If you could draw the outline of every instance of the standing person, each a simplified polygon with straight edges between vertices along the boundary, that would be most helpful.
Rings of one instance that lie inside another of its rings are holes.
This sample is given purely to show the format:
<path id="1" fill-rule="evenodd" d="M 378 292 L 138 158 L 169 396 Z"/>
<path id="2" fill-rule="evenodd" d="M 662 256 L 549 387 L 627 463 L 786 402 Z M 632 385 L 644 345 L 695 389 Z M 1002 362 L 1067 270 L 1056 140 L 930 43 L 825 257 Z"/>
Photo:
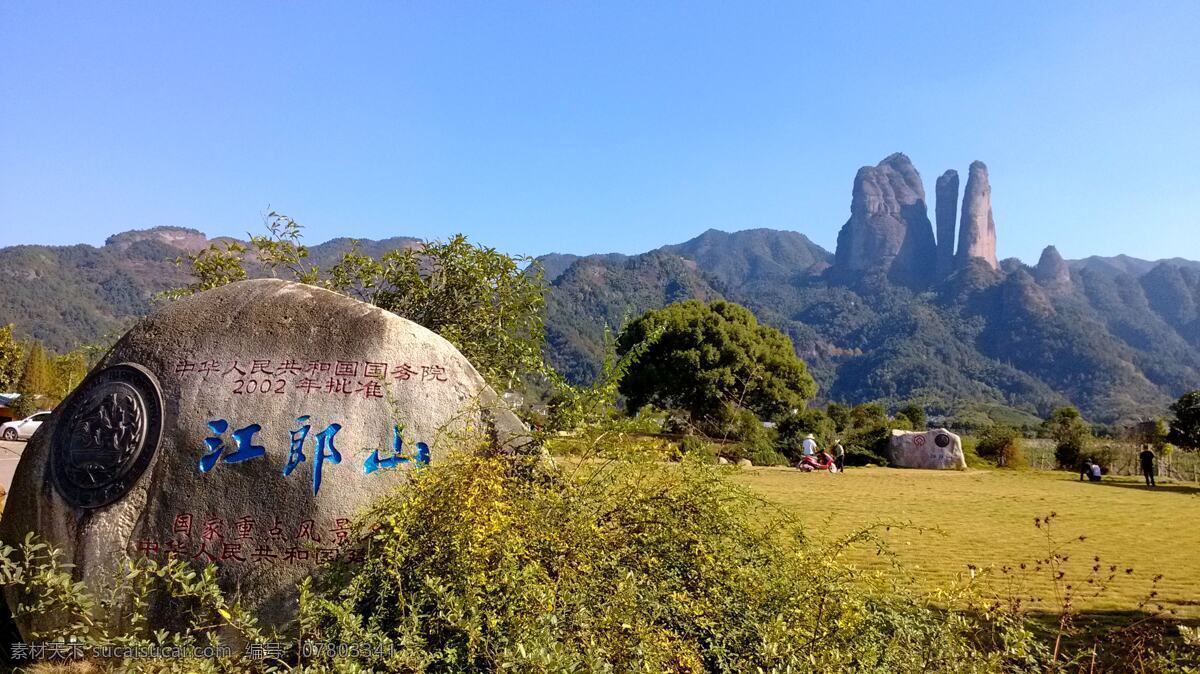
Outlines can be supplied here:
<path id="1" fill-rule="evenodd" d="M 1102 473 L 1102 468 L 1100 463 L 1093 463 L 1091 467 L 1091 471 L 1089 476 L 1089 480 L 1095 482 L 1101 481 Z"/>
<path id="2" fill-rule="evenodd" d="M 836 442 L 834 449 L 834 453 L 836 466 L 839 473 L 844 471 L 845 450 L 839 439 Z"/>
<path id="3" fill-rule="evenodd" d="M 817 446 L 813 434 L 809 433 L 803 441 L 802 446 L 802 453 L 804 457 L 812 457 L 815 453 Z"/>
<path id="4" fill-rule="evenodd" d="M 1090 479 L 1093 463 L 1090 458 L 1085 458 L 1080 467 L 1080 481 L 1084 481 L 1086 479 Z"/>
<path id="5" fill-rule="evenodd" d="M 1140 467 L 1145 479 L 1147 487 L 1155 487 L 1156 456 L 1149 445 L 1146 445 L 1144 450 L 1139 455 Z"/>

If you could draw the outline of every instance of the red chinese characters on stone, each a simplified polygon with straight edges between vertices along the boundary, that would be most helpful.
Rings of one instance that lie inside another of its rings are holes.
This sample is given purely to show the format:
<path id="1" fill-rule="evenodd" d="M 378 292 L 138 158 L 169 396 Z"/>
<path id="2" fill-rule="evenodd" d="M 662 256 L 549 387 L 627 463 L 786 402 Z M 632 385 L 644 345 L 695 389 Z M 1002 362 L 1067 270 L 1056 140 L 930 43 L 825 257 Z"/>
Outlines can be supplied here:
<path id="1" fill-rule="evenodd" d="M 182 377 L 217 378 L 234 395 L 265 395 L 284 394 L 290 391 L 308 395 L 347 396 L 365 399 L 383 399 L 388 385 L 437 385 L 450 380 L 447 368 L 442 364 L 346 360 L 323 361 L 291 357 L 278 359 L 251 357 L 223 360 L 190 356 L 173 363 L 174 374 Z"/>
<path id="2" fill-rule="evenodd" d="M 186 537 L 190 537 L 193 517 L 191 513 L 178 513 L 174 519 L 173 534 L 180 534 Z"/>
<path id="3" fill-rule="evenodd" d="M 309 519 L 286 523 L 277 518 L 260 523 L 254 516 L 226 517 L 211 515 L 199 517 L 189 512 L 179 512 L 172 518 L 170 535 L 164 539 L 142 538 L 134 542 L 135 551 L 142 556 L 163 559 L 173 557 L 191 560 L 203 564 L 294 564 L 327 563 L 339 560 L 352 563 L 361 562 L 364 555 L 351 538 L 351 519 L 337 517 L 331 525 L 318 525 L 317 520 Z"/>
<path id="4" fill-rule="evenodd" d="M 201 539 L 207 541 L 217 538 L 225 538 L 221 530 L 225 524 L 221 518 L 211 517 L 205 520 L 201 535 Z"/>
<path id="5" fill-rule="evenodd" d="M 235 522 L 236 537 L 238 540 L 249 538 L 253 530 L 255 522 L 253 517 L 245 516 Z"/>
<path id="6" fill-rule="evenodd" d="M 395 367 L 391 372 L 391 377 L 399 381 L 407 381 L 417 374 L 417 371 L 412 368 L 409 364 L 404 363 Z"/>

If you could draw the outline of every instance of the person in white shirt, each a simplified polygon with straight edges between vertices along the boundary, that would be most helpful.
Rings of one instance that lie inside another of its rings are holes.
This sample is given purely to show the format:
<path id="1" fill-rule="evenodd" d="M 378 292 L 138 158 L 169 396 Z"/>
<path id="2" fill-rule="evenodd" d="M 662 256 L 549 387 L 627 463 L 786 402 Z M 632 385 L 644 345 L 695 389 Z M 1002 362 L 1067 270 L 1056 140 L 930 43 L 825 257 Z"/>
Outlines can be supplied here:
<path id="1" fill-rule="evenodd" d="M 817 448 L 817 445 L 814 438 L 814 434 L 809 433 L 803 441 L 802 446 L 802 454 L 807 457 L 810 457 L 814 455 Z"/>

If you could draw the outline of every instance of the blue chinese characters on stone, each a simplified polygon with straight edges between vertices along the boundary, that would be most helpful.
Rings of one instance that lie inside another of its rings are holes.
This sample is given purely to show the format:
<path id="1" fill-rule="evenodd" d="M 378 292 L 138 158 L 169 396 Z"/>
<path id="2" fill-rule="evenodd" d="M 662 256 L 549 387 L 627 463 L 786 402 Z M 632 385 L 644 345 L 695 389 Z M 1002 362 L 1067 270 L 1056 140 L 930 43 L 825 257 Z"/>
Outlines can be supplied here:
<path id="1" fill-rule="evenodd" d="M 201 473 L 207 473 L 214 467 L 219 460 L 224 446 L 224 441 L 220 436 L 224 434 L 228 427 L 228 423 L 222 419 L 208 421 L 207 425 L 210 431 L 216 435 L 203 440 L 208 450 L 199 460 L 199 469 Z"/>
<path id="2" fill-rule="evenodd" d="M 236 463 L 266 455 L 264 446 L 253 445 L 253 436 L 261 430 L 261 424 L 251 424 L 232 433 L 237 448 L 236 451 L 225 456 L 225 463 Z"/>
<path id="3" fill-rule="evenodd" d="M 236 449 L 224 456 L 225 463 L 237 463 L 265 455 L 265 448 L 259 445 L 253 445 L 253 436 L 261 430 L 261 426 L 257 424 L 251 424 L 232 433 Z M 213 469 L 221 458 L 224 447 L 224 441 L 222 436 L 228 428 L 228 422 L 222 419 L 218 419 L 207 422 L 208 429 L 215 435 L 203 440 L 208 451 L 199 459 L 199 471 L 206 474 Z"/>
<path id="4" fill-rule="evenodd" d="M 227 453 L 223 436 L 229 429 L 229 423 L 223 419 L 215 419 L 206 423 L 212 435 L 204 440 L 206 450 L 198 462 L 199 472 L 206 473 L 211 472 L 222 459 L 227 463 L 239 463 L 265 455 L 266 451 L 263 446 L 253 444 L 254 436 L 263 429 L 257 422 L 231 432 L 235 448 Z M 429 464 L 431 456 L 430 447 L 424 442 L 416 442 L 413 456 L 404 456 L 403 426 L 393 426 L 392 452 L 390 456 L 381 459 L 378 450 L 373 450 L 363 463 L 363 473 L 368 475 L 374 472 L 406 465 L 421 467 Z M 313 458 L 313 496 L 317 495 L 321 486 L 324 463 L 341 464 L 342 456 L 335 444 L 335 436 L 343 427 L 338 423 L 332 423 L 314 435 L 315 443 Z M 289 476 L 305 459 L 304 446 L 312 427 L 308 422 L 311 417 L 304 415 L 296 418 L 299 427 L 290 432 L 290 445 L 288 457 L 282 471 L 284 477 Z"/>
<path id="5" fill-rule="evenodd" d="M 320 487 L 323 461 L 327 460 L 334 464 L 341 463 L 341 456 L 334 444 L 334 436 L 343 427 L 339 424 L 333 423 L 328 425 L 325 429 L 316 435 L 317 448 L 314 454 L 313 479 L 313 494 L 316 495 Z"/>
<path id="6" fill-rule="evenodd" d="M 416 456 L 411 458 L 403 456 L 403 447 L 402 428 L 394 425 L 392 447 L 393 455 L 387 458 L 379 458 L 379 450 L 374 450 L 367 458 L 364 463 L 364 474 L 369 474 L 378 470 L 392 468 L 412 462 L 418 467 L 426 465 L 430 462 L 430 450 L 427 444 L 423 442 L 416 443 Z"/>
<path id="7" fill-rule="evenodd" d="M 289 475 L 299 464 L 305 460 L 303 452 L 303 444 L 312 426 L 305 423 L 311 418 L 307 415 L 296 418 L 296 423 L 304 424 L 301 428 L 291 431 L 291 444 L 288 459 L 282 471 L 285 477 Z"/>

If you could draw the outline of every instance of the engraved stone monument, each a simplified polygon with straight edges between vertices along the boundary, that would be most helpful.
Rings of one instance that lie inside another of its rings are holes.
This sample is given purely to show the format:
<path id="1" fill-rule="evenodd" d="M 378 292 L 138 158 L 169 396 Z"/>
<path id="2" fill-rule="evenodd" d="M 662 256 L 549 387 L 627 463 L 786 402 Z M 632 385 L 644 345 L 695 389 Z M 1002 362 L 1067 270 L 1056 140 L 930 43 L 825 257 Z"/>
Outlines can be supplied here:
<path id="1" fill-rule="evenodd" d="M 962 449 L 961 438 L 945 429 L 940 428 L 924 432 L 916 432 L 893 430 L 889 445 L 892 465 L 905 468 L 952 469 L 964 470 L 967 468 Z"/>
<path id="2" fill-rule="evenodd" d="M 485 444 L 508 451 L 528 442 L 527 431 L 453 345 L 423 327 L 375 307 L 320 288 L 270 279 L 238 282 L 168 304 L 130 329 L 30 440 L 19 464 L 0 524 L 0 539 L 12 546 L 32 531 L 63 550 L 79 579 L 100 591 L 127 559 L 175 557 L 217 566 L 219 583 L 269 625 L 283 625 L 295 615 L 297 584 L 322 562 L 361 555 L 347 541 L 353 516 L 378 497 L 405 484 L 411 472 L 460 448 Z M 53 615 L 17 621 L 21 631 L 53 629 Z M 170 622 L 170 605 L 151 605 L 151 614 Z"/>

